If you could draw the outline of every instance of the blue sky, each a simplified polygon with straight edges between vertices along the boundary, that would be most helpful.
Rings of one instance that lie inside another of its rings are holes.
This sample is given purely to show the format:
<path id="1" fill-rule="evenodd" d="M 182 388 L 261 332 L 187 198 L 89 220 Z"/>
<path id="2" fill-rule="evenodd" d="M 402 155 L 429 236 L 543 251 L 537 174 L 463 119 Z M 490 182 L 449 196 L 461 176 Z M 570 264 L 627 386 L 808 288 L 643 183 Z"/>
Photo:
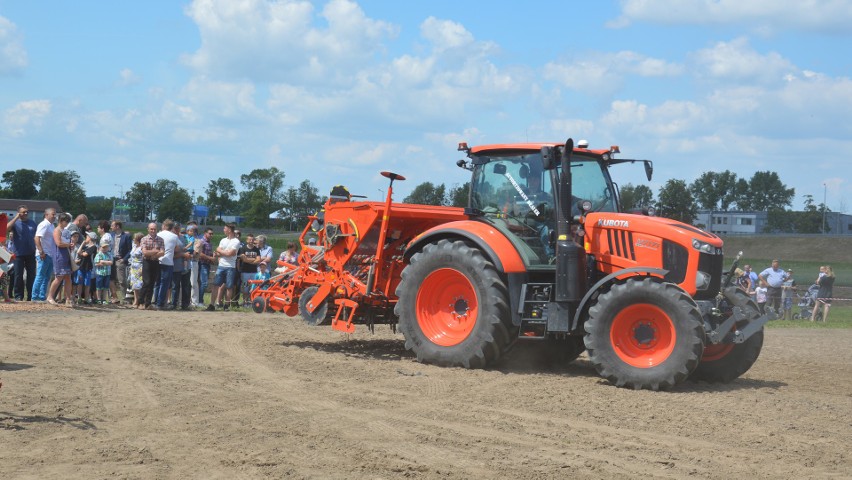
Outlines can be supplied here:
<path id="1" fill-rule="evenodd" d="M 670 177 L 691 182 L 704 171 L 728 169 L 747 179 L 757 170 L 776 170 L 784 183 L 796 189 L 795 209 L 801 208 L 806 193 L 820 203 L 826 190 L 829 209 L 849 212 L 852 194 L 852 55 L 852 2 L 835 0 L 784 2 L 773 0 L 636 0 L 585 2 L 545 1 L 392 2 L 379 0 L 280 1 L 246 0 L 148 1 L 144 2 L 0 0 L 0 169 L 77 170 L 88 195 L 116 196 L 135 182 L 169 178 L 201 196 L 209 180 L 229 176 L 239 185 L 239 175 L 274 165 L 285 172 L 288 187 L 309 178 L 324 194 L 341 182 L 354 193 L 377 199 L 387 183 L 377 172 L 390 169 L 410 179 L 396 185 L 397 201 L 424 180 L 451 186 L 467 181 L 466 172 L 456 167 L 458 141 L 478 144 L 587 138 L 593 147 L 620 146 L 624 156 L 655 161 L 654 192 Z M 643 183 L 642 168 L 622 164 L 612 172 L 619 183 Z"/>

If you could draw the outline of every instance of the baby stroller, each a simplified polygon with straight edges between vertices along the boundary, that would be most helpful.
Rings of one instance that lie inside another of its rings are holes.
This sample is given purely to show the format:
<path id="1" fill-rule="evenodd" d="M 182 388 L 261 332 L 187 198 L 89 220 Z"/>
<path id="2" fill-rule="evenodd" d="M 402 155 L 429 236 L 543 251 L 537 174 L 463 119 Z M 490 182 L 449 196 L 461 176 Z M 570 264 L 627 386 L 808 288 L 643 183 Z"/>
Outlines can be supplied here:
<path id="1" fill-rule="evenodd" d="M 815 284 L 809 287 L 805 293 L 799 295 L 799 301 L 797 305 L 800 309 L 799 313 L 794 314 L 793 319 L 810 319 L 812 312 L 817 300 L 817 296 L 819 289 L 819 285 Z M 821 309 L 817 311 L 817 316 L 816 320 L 820 320 L 822 316 L 822 311 Z"/>

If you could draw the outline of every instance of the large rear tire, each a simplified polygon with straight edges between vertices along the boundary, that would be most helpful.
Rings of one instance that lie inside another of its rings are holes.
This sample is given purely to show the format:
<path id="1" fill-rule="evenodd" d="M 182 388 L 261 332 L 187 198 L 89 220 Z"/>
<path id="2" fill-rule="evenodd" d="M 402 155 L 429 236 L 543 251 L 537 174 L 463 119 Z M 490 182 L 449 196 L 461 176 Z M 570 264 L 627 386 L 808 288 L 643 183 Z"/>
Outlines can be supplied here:
<path id="1" fill-rule="evenodd" d="M 300 296 L 298 306 L 299 314 L 306 323 L 312 326 L 330 325 L 333 315 L 329 311 L 330 298 L 328 297 L 315 309 L 313 313 L 309 312 L 307 304 L 319 290 L 319 286 L 312 286 L 305 289 Z"/>
<path id="2" fill-rule="evenodd" d="M 466 368 L 482 368 L 494 362 L 501 356 L 511 339 L 512 325 L 506 285 L 492 264 L 477 250 L 460 241 L 443 240 L 425 246 L 422 251 L 413 256 L 401 275 L 401 281 L 396 291 L 399 299 L 394 311 L 399 318 L 399 328 L 405 338 L 405 347 L 416 354 L 418 361 L 445 366 L 458 366 Z"/>
<path id="3" fill-rule="evenodd" d="M 585 343 L 590 360 L 600 375 L 619 387 L 657 390 L 670 388 L 686 379 L 698 365 L 704 346 L 704 334 L 702 318 L 697 306 L 690 296 L 678 286 L 670 283 L 660 283 L 649 278 L 629 280 L 622 284 L 616 284 L 607 292 L 599 296 L 596 303 L 589 309 L 589 317 L 584 326 L 587 333 Z"/>
<path id="4" fill-rule="evenodd" d="M 700 363 L 690 377 L 691 380 L 700 381 L 727 383 L 739 377 L 749 370 L 761 353 L 764 337 L 764 330 L 762 329 L 742 343 L 736 344 L 732 343 L 712 345 L 706 345 Z M 743 292 L 737 289 L 733 302 L 742 309 L 744 315 L 751 319 L 758 318 L 760 314 L 756 303 Z"/>

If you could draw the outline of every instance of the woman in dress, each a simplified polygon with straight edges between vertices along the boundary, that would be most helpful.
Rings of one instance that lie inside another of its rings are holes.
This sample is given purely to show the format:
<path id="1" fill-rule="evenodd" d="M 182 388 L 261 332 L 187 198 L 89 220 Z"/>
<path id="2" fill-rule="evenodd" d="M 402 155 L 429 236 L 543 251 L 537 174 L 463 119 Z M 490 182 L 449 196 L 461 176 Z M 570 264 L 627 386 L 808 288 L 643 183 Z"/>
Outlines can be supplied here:
<path id="1" fill-rule="evenodd" d="M 129 284 L 134 294 L 134 300 L 133 305 L 137 308 L 143 308 L 140 302 L 141 296 L 141 291 L 143 283 L 142 272 L 143 255 L 142 254 L 141 239 L 143 238 L 143 234 L 139 232 L 134 234 L 133 241 L 134 245 L 130 253 L 130 273 Z"/>
<path id="2" fill-rule="evenodd" d="M 55 243 L 57 248 L 56 253 L 53 259 L 55 278 L 50 287 L 47 302 L 53 305 L 59 305 L 55 300 L 56 293 L 60 284 L 64 284 L 65 300 L 66 306 L 73 307 L 73 299 L 71 291 L 72 285 L 71 275 L 72 271 L 71 262 L 71 250 L 74 246 L 72 238 L 72 232 L 66 228 L 71 221 L 71 216 L 66 213 L 61 213 L 58 218 L 59 223 L 53 234 Z"/>
<path id="3" fill-rule="evenodd" d="M 824 310 L 823 309 L 822 321 L 826 322 L 832 301 L 831 299 L 833 295 L 833 285 L 835 278 L 832 268 L 827 265 L 821 268 L 821 273 L 816 282 L 819 286 L 819 290 L 817 294 L 817 300 L 814 306 L 811 317 L 811 321 L 815 321 L 815 316 L 820 306 L 822 305 Z"/>

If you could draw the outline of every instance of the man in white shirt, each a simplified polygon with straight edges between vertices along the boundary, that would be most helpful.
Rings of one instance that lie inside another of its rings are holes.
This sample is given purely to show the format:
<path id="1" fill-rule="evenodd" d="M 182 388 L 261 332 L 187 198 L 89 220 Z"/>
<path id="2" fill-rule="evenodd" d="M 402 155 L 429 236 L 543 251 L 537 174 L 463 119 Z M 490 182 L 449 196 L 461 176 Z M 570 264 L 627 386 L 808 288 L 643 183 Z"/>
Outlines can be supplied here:
<path id="1" fill-rule="evenodd" d="M 178 236 L 172 232 L 175 223 L 170 219 L 166 219 L 162 225 L 162 230 L 156 235 L 164 240 L 165 251 L 165 255 L 159 259 L 160 267 L 160 286 L 157 298 L 157 308 L 163 310 L 168 310 L 173 308 L 167 300 L 167 294 L 172 282 L 174 263 L 174 255 L 178 240 Z"/>
<path id="2" fill-rule="evenodd" d="M 214 311 L 217 300 L 222 301 L 224 296 L 223 310 L 228 310 L 231 299 L 233 295 L 233 288 L 236 283 L 236 266 L 237 254 L 241 244 L 235 234 L 236 225 L 229 223 L 224 226 L 223 230 L 225 237 L 220 241 L 219 246 L 215 251 L 214 256 L 218 258 L 219 262 L 214 279 L 214 286 L 211 291 L 211 301 L 207 308 L 208 311 Z"/>
<path id="3" fill-rule="evenodd" d="M 32 296 L 32 301 L 45 301 L 48 287 L 53 273 L 53 257 L 56 253 L 56 245 L 53 237 L 54 227 L 53 223 L 56 216 L 55 208 L 47 208 L 44 213 L 44 219 L 37 227 L 35 235 L 36 255 L 37 267 Z"/>

